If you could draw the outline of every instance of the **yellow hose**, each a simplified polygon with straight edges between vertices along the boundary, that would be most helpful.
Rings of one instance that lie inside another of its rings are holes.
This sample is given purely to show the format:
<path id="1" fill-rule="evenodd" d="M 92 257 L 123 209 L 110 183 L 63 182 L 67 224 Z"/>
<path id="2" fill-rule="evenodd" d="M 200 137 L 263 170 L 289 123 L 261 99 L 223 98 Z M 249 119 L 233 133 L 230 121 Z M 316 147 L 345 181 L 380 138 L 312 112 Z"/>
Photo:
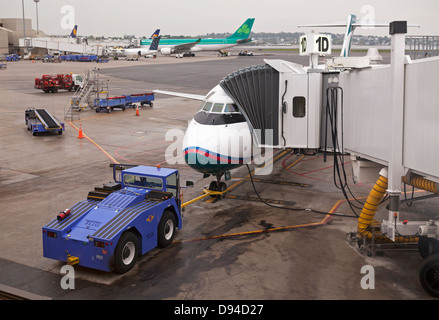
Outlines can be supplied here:
<path id="1" fill-rule="evenodd" d="M 420 189 L 434 193 L 438 193 L 438 188 L 436 183 L 430 180 L 428 180 L 418 175 L 414 174 L 410 174 L 409 176 L 405 176 L 402 180 L 408 184 L 419 189 Z"/>
<path id="2" fill-rule="evenodd" d="M 372 234 L 369 228 L 373 221 L 374 217 L 379 205 L 385 194 L 387 189 L 388 184 L 388 180 L 385 176 L 380 176 L 376 182 L 369 195 L 364 205 L 358 221 L 357 233 L 362 236 L 366 236 L 368 238 L 372 238 Z"/>
<path id="3" fill-rule="evenodd" d="M 373 237 L 372 233 L 369 228 L 374 220 L 374 217 L 379 205 L 385 194 L 388 186 L 388 179 L 381 175 L 376 182 L 369 195 L 363 207 L 362 211 L 358 220 L 357 233 L 370 239 Z M 432 192 L 436 192 L 437 188 L 437 184 L 431 181 L 425 179 L 419 176 L 412 176 L 408 182 L 405 176 L 402 181 L 409 183 L 413 186 Z M 418 237 L 402 237 L 395 237 L 395 242 L 400 243 L 409 243 L 418 241 Z M 374 240 L 382 242 L 392 242 L 389 238 L 383 235 L 375 235 Z"/>

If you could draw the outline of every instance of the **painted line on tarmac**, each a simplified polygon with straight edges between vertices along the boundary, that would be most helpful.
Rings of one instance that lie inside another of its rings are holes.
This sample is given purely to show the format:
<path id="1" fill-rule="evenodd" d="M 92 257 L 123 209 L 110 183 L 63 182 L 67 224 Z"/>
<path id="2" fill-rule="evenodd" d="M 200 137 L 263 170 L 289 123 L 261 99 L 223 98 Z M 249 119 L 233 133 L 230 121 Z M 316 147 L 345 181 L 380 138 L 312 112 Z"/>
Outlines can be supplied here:
<path id="1" fill-rule="evenodd" d="M 95 142 L 84 133 L 83 134 L 84 138 L 85 138 L 94 145 L 110 159 L 113 163 L 118 164 L 120 163 L 115 159 L 107 152 Z M 70 122 L 68 122 L 71 126 L 79 132 L 79 129 L 74 125 Z"/>

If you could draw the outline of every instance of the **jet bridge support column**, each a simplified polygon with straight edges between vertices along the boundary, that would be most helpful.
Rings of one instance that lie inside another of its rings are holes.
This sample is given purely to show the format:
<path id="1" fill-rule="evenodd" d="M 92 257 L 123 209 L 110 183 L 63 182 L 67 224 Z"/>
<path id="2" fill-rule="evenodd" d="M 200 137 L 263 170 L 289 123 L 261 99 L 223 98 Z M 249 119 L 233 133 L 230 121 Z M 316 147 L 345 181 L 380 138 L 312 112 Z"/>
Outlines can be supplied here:
<path id="1" fill-rule="evenodd" d="M 393 225 L 399 222 L 399 207 L 401 191 L 401 178 L 405 175 L 403 163 L 403 131 L 404 109 L 404 98 L 405 60 L 405 35 L 407 32 L 407 21 L 395 21 L 390 23 L 389 32 L 391 36 L 391 58 L 392 104 L 391 141 L 390 158 L 388 172 L 389 176 L 388 193 L 390 195 L 388 219 L 389 225 Z M 395 230 L 389 233 L 390 238 L 395 241 Z"/>

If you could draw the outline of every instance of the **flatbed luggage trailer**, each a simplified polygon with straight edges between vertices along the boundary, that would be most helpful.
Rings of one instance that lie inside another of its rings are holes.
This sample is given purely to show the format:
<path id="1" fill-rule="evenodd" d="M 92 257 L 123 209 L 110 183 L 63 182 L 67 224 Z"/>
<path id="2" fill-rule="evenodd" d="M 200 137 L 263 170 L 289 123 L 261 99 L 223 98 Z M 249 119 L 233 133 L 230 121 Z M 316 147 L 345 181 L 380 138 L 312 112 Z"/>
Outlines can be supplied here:
<path id="1" fill-rule="evenodd" d="M 82 266 L 109 272 L 113 271 L 124 273 L 132 269 L 136 262 L 138 256 L 142 255 L 156 247 L 166 247 L 173 241 L 175 230 L 182 228 L 179 176 L 178 170 L 145 166 L 138 166 L 127 169 L 125 165 L 113 165 L 113 174 L 115 183 L 107 185 L 90 192 L 86 200 L 81 201 L 64 211 L 42 228 L 43 246 L 43 253 L 44 257 Z"/>
<path id="2" fill-rule="evenodd" d="M 49 132 L 55 132 L 60 135 L 65 131 L 65 126 L 63 122 L 59 121 L 56 117 L 51 115 L 47 110 L 43 109 L 28 108 L 25 112 L 25 123 L 29 131 L 34 135 L 38 133 Z"/>
<path id="3" fill-rule="evenodd" d="M 106 111 L 107 113 L 111 113 L 115 109 L 122 109 L 123 111 L 127 108 L 134 107 L 136 103 L 140 103 L 141 107 L 147 104 L 151 107 L 153 107 L 154 93 L 145 93 L 141 94 L 135 94 L 127 95 L 96 99 L 94 103 L 96 108 L 96 112 Z"/>

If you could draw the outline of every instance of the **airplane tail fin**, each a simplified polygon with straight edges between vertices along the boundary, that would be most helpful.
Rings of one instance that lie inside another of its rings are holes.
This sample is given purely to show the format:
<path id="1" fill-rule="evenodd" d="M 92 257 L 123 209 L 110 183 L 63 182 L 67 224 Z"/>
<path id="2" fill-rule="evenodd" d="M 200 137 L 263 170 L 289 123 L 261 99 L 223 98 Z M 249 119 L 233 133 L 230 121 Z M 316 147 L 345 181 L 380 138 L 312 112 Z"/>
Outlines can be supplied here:
<path id="1" fill-rule="evenodd" d="M 158 37 L 160 32 L 160 29 L 157 29 L 151 36 L 149 39 L 152 39 Z"/>
<path id="2" fill-rule="evenodd" d="M 233 39 L 245 39 L 249 38 L 250 33 L 254 22 L 255 18 L 249 18 L 237 29 L 233 35 L 228 38 Z"/>
<path id="3" fill-rule="evenodd" d="M 149 50 L 152 51 L 158 50 L 159 43 L 161 38 L 161 36 L 156 36 L 158 37 L 154 37 L 151 43 Z"/>
<path id="4" fill-rule="evenodd" d="M 77 34 L 77 29 L 78 25 L 75 25 L 70 35 L 71 38 L 76 38 Z"/>
<path id="5" fill-rule="evenodd" d="M 356 24 L 356 15 L 350 14 L 349 14 L 347 19 L 346 28 L 342 49 L 340 55 L 340 56 L 344 57 L 348 57 L 350 53 L 352 41 L 352 39 L 355 28 L 354 24 Z"/>

